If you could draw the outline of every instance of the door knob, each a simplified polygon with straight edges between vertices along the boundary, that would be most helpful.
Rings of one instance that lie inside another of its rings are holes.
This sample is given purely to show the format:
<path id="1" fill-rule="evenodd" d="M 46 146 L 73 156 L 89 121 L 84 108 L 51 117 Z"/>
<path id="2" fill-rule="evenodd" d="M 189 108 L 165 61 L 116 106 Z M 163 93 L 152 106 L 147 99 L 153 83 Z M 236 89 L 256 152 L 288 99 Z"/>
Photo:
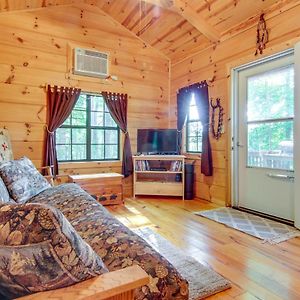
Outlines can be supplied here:
<path id="1" fill-rule="evenodd" d="M 237 143 L 237 147 L 244 147 L 244 145 L 239 143 L 238 141 Z"/>

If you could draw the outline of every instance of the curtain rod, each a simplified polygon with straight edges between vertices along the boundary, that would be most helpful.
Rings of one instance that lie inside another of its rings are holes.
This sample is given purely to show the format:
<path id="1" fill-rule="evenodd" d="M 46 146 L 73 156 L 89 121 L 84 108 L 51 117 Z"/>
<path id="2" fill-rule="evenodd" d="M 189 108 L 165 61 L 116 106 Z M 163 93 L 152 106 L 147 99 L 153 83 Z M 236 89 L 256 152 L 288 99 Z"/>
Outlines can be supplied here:
<path id="1" fill-rule="evenodd" d="M 179 89 L 177 92 L 177 93 L 182 90 L 188 89 L 195 86 L 200 85 L 205 85 L 209 86 L 206 80 L 202 80 L 204 81 L 197 82 L 192 84 Z"/>

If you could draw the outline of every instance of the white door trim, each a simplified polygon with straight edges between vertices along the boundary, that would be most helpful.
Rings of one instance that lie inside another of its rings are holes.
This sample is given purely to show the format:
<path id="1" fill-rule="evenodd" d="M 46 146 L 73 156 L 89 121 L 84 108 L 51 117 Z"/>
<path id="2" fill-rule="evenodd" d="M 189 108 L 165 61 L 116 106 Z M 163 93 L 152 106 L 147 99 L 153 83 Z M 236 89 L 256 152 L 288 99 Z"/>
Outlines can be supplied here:
<path id="1" fill-rule="evenodd" d="M 237 147 L 238 139 L 238 126 L 239 122 L 238 103 L 238 93 L 239 89 L 238 82 L 238 78 L 239 72 L 248 68 L 258 65 L 263 62 L 269 62 L 294 53 L 294 49 L 289 49 L 270 56 L 236 67 L 231 70 L 231 110 L 231 118 L 232 122 L 231 131 L 231 176 L 231 204 L 234 208 L 239 206 L 238 198 L 239 192 L 239 188 L 238 173 L 239 168 L 238 145 Z M 296 92 L 295 96 L 300 100 L 300 86 L 298 92 L 298 97 Z M 300 152 L 300 145 L 296 148 L 294 148 L 294 153 L 297 153 L 297 148 Z M 300 179 L 299 182 L 299 188 L 298 195 L 300 200 Z M 300 60 L 300 42 L 299 44 L 299 62 Z M 299 212 L 299 218 L 300 216 L 300 202 L 298 206 Z M 299 126 L 298 131 L 300 135 L 300 119 L 299 121 Z M 299 159 L 299 173 L 300 171 L 300 157 Z M 297 219 L 296 216 L 298 214 L 295 214 L 295 220 Z M 295 186 L 297 186 L 297 182 L 295 182 Z M 300 217 L 299 219 L 299 227 L 300 225 Z M 300 112 L 300 106 L 298 110 Z M 296 131 L 295 134 L 296 137 Z"/>
<path id="2" fill-rule="evenodd" d="M 294 137 L 300 137 L 300 115 L 297 115 L 297 112 L 300 112 L 300 41 L 295 46 L 294 58 L 295 64 L 294 66 L 295 70 L 295 112 L 296 112 L 294 120 Z M 295 176 L 294 183 L 294 190 L 295 212 L 295 219 L 294 223 L 295 227 L 300 228 L 300 155 L 294 155 L 294 172 Z M 300 138 L 296 138 L 294 144 L 294 154 L 300 153 Z"/>

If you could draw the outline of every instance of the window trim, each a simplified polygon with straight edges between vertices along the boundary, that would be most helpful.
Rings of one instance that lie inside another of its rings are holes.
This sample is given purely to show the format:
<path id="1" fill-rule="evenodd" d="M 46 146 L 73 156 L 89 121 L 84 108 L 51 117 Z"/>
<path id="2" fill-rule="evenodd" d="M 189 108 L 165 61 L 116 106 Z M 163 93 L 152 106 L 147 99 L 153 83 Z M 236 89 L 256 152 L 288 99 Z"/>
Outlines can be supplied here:
<path id="1" fill-rule="evenodd" d="M 58 163 L 71 163 L 82 162 L 80 163 L 97 162 L 120 161 L 121 153 L 120 155 L 121 145 L 121 136 L 120 138 L 121 132 L 119 126 L 115 127 L 107 126 L 91 126 L 91 111 L 92 113 L 91 104 L 91 96 L 102 96 L 101 94 L 86 92 L 81 92 L 87 96 L 87 105 L 85 110 L 81 110 L 86 112 L 86 125 L 62 125 L 58 128 L 77 129 L 86 129 L 87 133 L 86 142 L 86 155 L 87 159 L 81 160 L 58 160 Z M 95 145 L 104 145 L 104 158 L 105 156 L 105 145 L 118 145 L 118 154 L 117 158 L 97 159 L 91 159 L 91 130 L 94 129 L 104 130 L 104 144 L 92 144 Z M 105 130 L 113 130 L 117 131 L 117 144 L 105 144 Z M 104 117 L 103 122 L 105 125 L 105 114 L 111 112 L 103 110 Z M 83 145 L 85 144 L 72 144 L 72 132 L 71 130 L 71 141 L 70 145 Z M 63 144 L 56 143 L 55 146 L 60 145 L 67 145 Z M 71 159 L 72 157 L 72 151 L 71 153 Z M 105 102 L 104 105 L 105 108 Z"/>

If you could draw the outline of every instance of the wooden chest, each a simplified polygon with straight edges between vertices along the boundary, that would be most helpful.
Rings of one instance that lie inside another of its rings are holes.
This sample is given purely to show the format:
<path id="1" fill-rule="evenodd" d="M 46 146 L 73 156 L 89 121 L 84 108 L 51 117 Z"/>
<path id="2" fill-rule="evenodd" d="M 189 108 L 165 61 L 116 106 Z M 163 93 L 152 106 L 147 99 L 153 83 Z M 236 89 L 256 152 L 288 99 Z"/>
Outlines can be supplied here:
<path id="1" fill-rule="evenodd" d="M 95 174 L 73 175 L 69 175 L 69 182 L 75 183 L 79 185 L 100 203 L 103 205 L 115 205 L 124 203 L 123 198 L 123 188 L 122 183 L 123 175 L 116 173 L 103 173 L 99 174 Z"/>

